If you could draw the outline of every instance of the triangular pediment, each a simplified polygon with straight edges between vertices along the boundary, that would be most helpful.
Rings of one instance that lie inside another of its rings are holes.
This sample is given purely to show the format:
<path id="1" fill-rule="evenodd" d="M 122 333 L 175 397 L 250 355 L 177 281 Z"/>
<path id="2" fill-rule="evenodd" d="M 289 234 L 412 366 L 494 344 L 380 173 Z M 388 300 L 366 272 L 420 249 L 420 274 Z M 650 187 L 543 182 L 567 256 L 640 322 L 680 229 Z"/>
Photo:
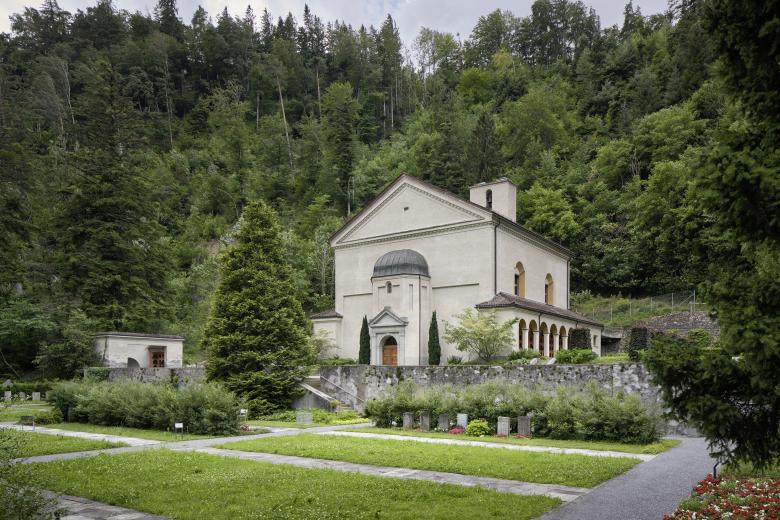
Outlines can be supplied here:
<path id="1" fill-rule="evenodd" d="M 484 221 L 490 218 L 489 212 L 445 191 L 434 188 L 407 175 L 402 175 L 350 222 L 333 237 L 333 245 L 366 240 L 417 231 L 432 230 Z"/>
<path id="2" fill-rule="evenodd" d="M 370 320 L 369 325 L 372 327 L 399 326 L 405 326 L 409 321 L 396 315 L 389 307 L 386 307 L 375 316 L 375 317 Z"/>

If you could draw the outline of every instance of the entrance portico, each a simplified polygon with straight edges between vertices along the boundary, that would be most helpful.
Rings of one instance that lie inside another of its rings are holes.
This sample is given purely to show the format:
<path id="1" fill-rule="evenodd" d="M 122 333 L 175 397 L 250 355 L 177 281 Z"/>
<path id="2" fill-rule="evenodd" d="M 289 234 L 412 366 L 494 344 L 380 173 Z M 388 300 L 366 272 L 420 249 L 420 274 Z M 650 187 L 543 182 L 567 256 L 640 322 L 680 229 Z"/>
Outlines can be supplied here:
<path id="1" fill-rule="evenodd" d="M 369 322 L 369 328 L 371 339 L 371 357 L 370 364 L 375 365 L 407 365 L 405 349 L 405 339 L 408 320 L 398 316 L 392 312 L 389 307 L 386 307 Z"/>

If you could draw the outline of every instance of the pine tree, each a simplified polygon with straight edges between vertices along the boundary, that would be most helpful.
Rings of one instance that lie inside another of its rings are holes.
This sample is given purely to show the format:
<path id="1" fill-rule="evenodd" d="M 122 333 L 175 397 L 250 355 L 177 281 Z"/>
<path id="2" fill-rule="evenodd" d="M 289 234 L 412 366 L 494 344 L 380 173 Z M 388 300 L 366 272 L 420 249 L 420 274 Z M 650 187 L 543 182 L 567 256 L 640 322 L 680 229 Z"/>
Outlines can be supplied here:
<path id="1" fill-rule="evenodd" d="M 434 311 L 432 315 L 429 328 L 428 343 L 428 365 L 439 365 L 441 360 L 441 351 L 439 335 L 436 312 Z"/>
<path id="2" fill-rule="evenodd" d="M 367 317 L 364 316 L 362 323 L 360 334 L 360 341 L 359 356 L 358 363 L 368 365 L 366 364 L 370 364 L 370 337 L 369 333 Z"/>
<path id="3" fill-rule="evenodd" d="M 306 366 L 313 361 L 313 355 L 307 344 L 308 321 L 298 300 L 293 271 L 287 261 L 281 226 L 275 213 L 266 203 L 259 201 L 250 204 L 245 208 L 235 244 L 228 249 L 221 260 L 221 282 L 216 292 L 212 311 L 207 325 L 204 342 L 208 355 L 207 374 L 209 379 L 223 381 L 227 387 L 246 399 L 251 413 L 257 415 L 288 406 L 299 393 L 299 383 L 306 374 Z"/>

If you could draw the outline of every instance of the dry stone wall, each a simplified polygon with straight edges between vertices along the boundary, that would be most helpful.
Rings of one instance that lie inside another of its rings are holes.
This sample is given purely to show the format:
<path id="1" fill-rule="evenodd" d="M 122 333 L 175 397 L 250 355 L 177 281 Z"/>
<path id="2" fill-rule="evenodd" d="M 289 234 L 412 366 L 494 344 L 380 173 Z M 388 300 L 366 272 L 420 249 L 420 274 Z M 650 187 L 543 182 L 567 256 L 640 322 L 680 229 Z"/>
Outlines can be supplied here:
<path id="1" fill-rule="evenodd" d="M 659 391 L 650 381 L 650 375 L 641 363 L 621 363 L 613 364 L 494 366 L 460 365 L 444 366 L 383 366 L 353 365 L 320 367 L 321 390 L 342 402 L 352 405 L 356 410 L 363 411 L 366 402 L 381 395 L 401 381 L 410 380 L 422 386 L 445 384 L 461 385 L 482 383 L 493 380 L 501 379 L 528 387 L 539 387 L 552 390 L 560 386 L 580 387 L 591 381 L 614 395 L 621 391 L 630 394 L 638 394 L 647 404 L 659 402 Z"/>
<path id="2" fill-rule="evenodd" d="M 171 382 L 180 386 L 205 380 L 205 370 L 201 367 L 185 367 L 181 368 L 110 368 L 106 369 L 108 373 L 107 378 L 108 381 L 113 381 L 125 379 L 146 383 Z"/>

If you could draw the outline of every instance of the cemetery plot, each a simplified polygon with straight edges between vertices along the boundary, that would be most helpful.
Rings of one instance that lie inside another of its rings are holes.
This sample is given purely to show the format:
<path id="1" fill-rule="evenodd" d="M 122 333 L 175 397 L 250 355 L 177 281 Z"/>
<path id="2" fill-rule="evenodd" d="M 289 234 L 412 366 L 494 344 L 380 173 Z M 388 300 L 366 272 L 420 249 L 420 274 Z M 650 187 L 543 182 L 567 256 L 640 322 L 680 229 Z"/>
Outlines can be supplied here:
<path id="1" fill-rule="evenodd" d="M 585 449 L 601 451 L 615 451 L 636 454 L 654 455 L 665 451 L 680 444 L 680 440 L 672 439 L 663 439 L 659 442 L 648 444 L 635 444 L 600 441 L 561 440 L 545 438 L 530 438 L 510 436 L 493 436 L 471 437 L 461 434 L 455 434 L 439 431 L 406 430 L 398 428 L 362 427 L 364 428 L 352 428 L 340 430 L 346 432 L 373 433 L 406 436 L 460 440 L 466 441 L 470 440 L 495 443 L 519 445 Z"/>
<path id="2" fill-rule="evenodd" d="M 280 454 L 342 461 L 365 464 L 437 471 L 538 483 L 557 484 L 580 487 L 591 487 L 626 471 L 639 462 L 635 459 L 617 457 L 609 458 L 502 450 L 479 447 L 470 447 L 395 441 L 391 440 L 326 436 L 307 433 L 293 436 L 273 437 L 223 444 L 220 448 L 237 450 Z"/>
<path id="3" fill-rule="evenodd" d="M 33 465 L 33 469 L 43 486 L 48 489 L 160 515 L 183 519 L 283 518 L 289 519 L 336 518 L 370 519 L 387 518 L 402 520 L 418 519 L 423 510 L 426 518 L 450 520 L 454 512 L 466 518 L 506 518 L 509 511 L 513 519 L 523 520 L 537 517 L 560 503 L 558 499 L 541 496 L 522 496 L 483 489 L 428 482 L 383 478 L 327 470 L 311 469 L 218 457 L 198 453 L 178 452 L 158 450 Z M 203 497 L 220 497 L 212 501 Z"/>

